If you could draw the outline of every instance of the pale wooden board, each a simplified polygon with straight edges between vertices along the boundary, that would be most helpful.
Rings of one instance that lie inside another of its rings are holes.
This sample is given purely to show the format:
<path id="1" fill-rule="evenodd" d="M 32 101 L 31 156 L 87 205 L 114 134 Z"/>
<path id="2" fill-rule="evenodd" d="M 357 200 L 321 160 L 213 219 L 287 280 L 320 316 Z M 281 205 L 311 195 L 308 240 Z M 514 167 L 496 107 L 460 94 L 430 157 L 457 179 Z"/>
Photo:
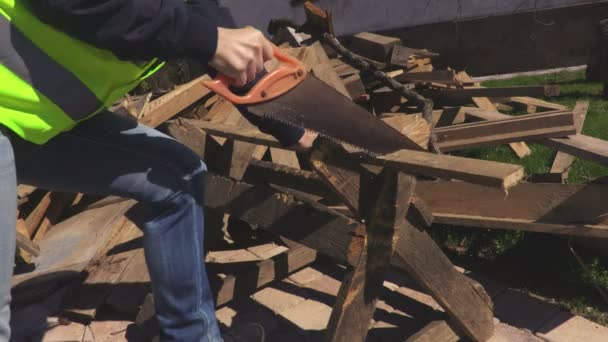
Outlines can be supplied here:
<path id="1" fill-rule="evenodd" d="M 509 144 L 510 147 L 519 158 L 523 158 L 530 155 L 531 151 L 527 145 L 523 142 L 514 142 Z M 480 97 L 474 97 L 473 101 L 479 108 L 487 110 L 498 111 L 494 105 L 488 98 Z M 472 78 L 464 71 L 459 73 L 458 73 L 457 77 L 464 82 L 473 82 Z"/>

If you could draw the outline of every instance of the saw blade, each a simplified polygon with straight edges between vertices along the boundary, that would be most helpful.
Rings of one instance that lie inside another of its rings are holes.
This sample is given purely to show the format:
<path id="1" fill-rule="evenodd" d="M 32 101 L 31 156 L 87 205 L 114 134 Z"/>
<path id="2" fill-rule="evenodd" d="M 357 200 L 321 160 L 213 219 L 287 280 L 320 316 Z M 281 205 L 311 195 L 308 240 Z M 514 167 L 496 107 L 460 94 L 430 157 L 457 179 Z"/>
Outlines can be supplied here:
<path id="1" fill-rule="evenodd" d="M 267 117 L 291 125 L 316 132 L 325 137 L 343 142 L 377 154 L 387 154 L 402 149 L 423 150 L 420 146 L 381 120 L 312 75 L 308 75 L 306 79 L 299 85 L 285 94 L 270 101 L 247 106 L 248 110 L 255 115 L 262 117 Z"/>

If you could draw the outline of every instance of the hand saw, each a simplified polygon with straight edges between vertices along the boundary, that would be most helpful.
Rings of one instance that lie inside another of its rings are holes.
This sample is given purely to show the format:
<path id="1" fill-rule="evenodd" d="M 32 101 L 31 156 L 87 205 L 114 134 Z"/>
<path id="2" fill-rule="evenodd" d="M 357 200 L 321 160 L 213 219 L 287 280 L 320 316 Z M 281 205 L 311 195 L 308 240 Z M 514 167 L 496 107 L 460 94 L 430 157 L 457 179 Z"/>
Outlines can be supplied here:
<path id="1" fill-rule="evenodd" d="M 386 154 L 402 149 L 422 150 L 421 147 L 373 115 L 306 71 L 304 65 L 298 60 L 281 52 L 278 48 L 274 46 L 274 55 L 281 63 L 278 67 L 258 81 L 247 94 L 241 96 L 233 93 L 230 89 L 232 80 L 224 75 L 218 75 L 214 80 L 203 81 L 204 85 L 233 104 L 246 105 L 248 110 L 254 115 L 273 119 L 294 126 L 316 132 L 322 136 L 358 147 L 374 154 Z"/>

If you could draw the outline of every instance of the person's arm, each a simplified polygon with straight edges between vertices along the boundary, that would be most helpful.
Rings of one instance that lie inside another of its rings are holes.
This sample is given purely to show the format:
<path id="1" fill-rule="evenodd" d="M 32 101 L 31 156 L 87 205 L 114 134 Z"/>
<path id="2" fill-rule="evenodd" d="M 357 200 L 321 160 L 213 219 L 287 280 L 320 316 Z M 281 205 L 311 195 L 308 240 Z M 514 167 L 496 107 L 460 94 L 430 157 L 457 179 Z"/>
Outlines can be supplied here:
<path id="1" fill-rule="evenodd" d="M 257 74 L 263 70 L 263 63 L 272 58 L 272 45 L 259 31 L 251 28 L 240 29 L 224 28 L 234 24 L 227 22 L 225 10 L 212 0 L 191 0 L 187 3 L 182 0 L 30 0 L 31 7 L 40 19 L 76 38 L 113 52 L 120 58 L 127 60 L 161 58 L 190 57 L 210 65 L 220 72 L 234 79 L 237 86 L 241 86 L 255 79 Z M 271 133 L 287 146 L 300 141 L 305 131 L 262 119 L 257 125 L 264 131 Z"/>

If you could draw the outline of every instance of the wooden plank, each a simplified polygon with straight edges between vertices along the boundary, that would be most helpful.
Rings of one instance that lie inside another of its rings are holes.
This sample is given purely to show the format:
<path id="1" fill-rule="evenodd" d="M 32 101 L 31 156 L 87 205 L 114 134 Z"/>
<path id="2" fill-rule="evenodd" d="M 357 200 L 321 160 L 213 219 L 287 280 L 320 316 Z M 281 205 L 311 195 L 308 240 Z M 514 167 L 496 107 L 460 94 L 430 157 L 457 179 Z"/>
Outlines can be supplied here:
<path id="1" fill-rule="evenodd" d="M 297 169 L 301 168 L 300 167 L 299 161 L 297 156 L 295 152 L 287 150 L 275 148 L 270 148 L 271 159 L 274 163 Z"/>
<path id="2" fill-rule="evenodd" d="M 123 201 L 118 203 L 102 206 L 92 209 L 85 210 L 57 224 L 39 243 L 41 254 L 36 260 L 36 269 L 30 272 L 14 276 L 11 281 L 14 297 L 18 301 L 30 302 L 43 299 L 67 281 L 76 278 L 95 256 L 99 249 L 103 247 L 111 236 L 115 235 L 124 222 L 124 212 L 133 205 L 135 201 Z"/>
<path id="3" fill-rule="evenodd" d="M 457 342 L 461 340 L 461 337 L 457 335 L 454 331 L 445 320 L 437 320 L 431 322 L 422 329 L 415 334 L 409 337 L 405 342 L 439 342 L 437 341 L 446 342 Z"/>
<path id="4" fill-rule="evenodd" d="M 28 237 L 24 236 L 21 232 L 17 231 L 16 234 L 16 243 L 17 247 L 23 250 L 28 253 L 32 256 L 37 257 L 40 255 L 40 247 L 35 243 L 31 241 Z"/>
<path id="5" fill-rule="evenodd" d="M 608 237 L 608 209 L 598 200 L 608 191 L 608 184 L 596 184 L 576 185 L 541 183 L 524 183 L 510 189 L 507 195 L 499 190 L 462 182 L 418 182 L 417 195 L 427 203 L 433 213 L 435 223 L 494 229 L 521 230 L 557 234 L 598 237 Z"/>
<path id="6" fill-rule="evenodd" d="M 203 97 L 211 92 L 203 85 L 201 81 L 210 79 L 206 74 L 186 84 L 179 87 L 173 91 L 151 102 L 147 105 L 140 121 L 143 124 L 154 128 L 165 122 Z"/>
<path id="7" fill-rule="evenodd" d="M 429 72 L 404 73 L 394 77 L 397 81 L 404 83 L 427 83 L 436 82 L 449 85 L 456 85 L 461 83 L 455 78 L 455 71 L 451 70 L 436 70 Z"/>
<path id="8" fill-rule="evenodd" d="M 330 60 L 321 43 L 320 42 L 316 42 L 308 47 L 304 48 L 304 52 L 301 60 L 305 65 L 309 66 L 315 76 L 328 85 L 335 89 L 346 97 L 350 99 L 350 95 L 344 84 L 332 66 Z"/>
<path id="9" fill-rule="evenodd" d="M 562 179 L 567 179 L 568 171 L 573 163 L 575 159 L 575 157 L 560 151 L 558 151 L 551 168 L 550 174 L 562 174 Z M 589 101 L 578 101 L 575 106 L 573 110 L 575 126 L 576 130 L 576 134 L 581 134 L 584 123 L 589 107 Z"/>
<path id="10" fill-rule="evenodd" d="M 414 49 L 398 44 L 393 47 L 390 63 L 394 65 L 406 68 L 411 68 L 415 62 L 412 61 L 416 58 L 437 57 L 439 56 L 439 54 L 426 50 Z"/>
<path id="11" fill-rule="evenodd" d="M 366 160 L 367 163 L 384 166 L 389 165 L 398 168 L 402 171 L 417 174 L 425 175 L 438 178 L 462 180 L 468 182 L 500 188 L 506 190 L 519 183 L 524 177 L 524 168 L 518 165 L 492 162 L 446 155 L 439 156 L 434 154 L 422 152 L 406 150 L 396 152 L 373 159 Z"/>
<path id="12" fill-rule="evenodd" d="M 487 341 L 493 334 L 494 326 L 492 308 L 492 304 L 487 302 L 488 298 L 471 284 L 464 275 L 456 270 L 450 261 L 427 233 L 419 227 L 415 227 L 409 223 L 402 228 L 397 229 L 397 240 L 392 264 L 407 272 L 432 295 L 435 300 L 440 304 L 456 327 L 473 340 L 478 341 Z"/>
<path id="13" fill-rule="evenodd" d="M 289 249 L 283 253 L 247 266 L 236 272 L 223 277 L 210 277 L 211 286 L 217 307 L 223 305 L 235 299 L 244 298 L 256 292 L 256 290 L 272 282 L 286 278 L 290 274 L 314 262 L 317 257 L 317 251 L 291 241 Z M 125 270 L 119 281 L 119 285 L 115 286 L 106 301 L 107 305 L 121 312 L 132 314 L 137 314 L 145 296 L 149 291 L 149 284 L 150 280 L 142 250 L 140 249 L 134 258 Z"/>
<path id="14" fill-rule="evenodd" d="M 513 142 L 509 144 L 510 147 L 519 158 L 523 158 L 530 155 L 531 151 L 527 145 L 523 142 Z M 490 111 L 497 111 L 496 106 L 486 97 L 475 97 L 471 99 L 479 108 Z M 473 82 L 472 78 L 464 71 L 458 74 L 460 80 L 464 82 Z"/>
<path id="15" fill-rule="evenodd" d="M 555 110 L 565 110 L 569 109 L 566 106 L 549 102 L 531 97 L 520 96 L 510 97 L 510 101 L 513 102 L 523 104 L 527 106 L 530 105 L 543 108 Z"/>
<path id="16" fill-rule="evenodd" d="M 167 127 L 168 134 L 189 148 L 198 155 L 201 159 L 205 159 L 205 152 L 207 136 L 204 131 L 196 128 L 189 122 L 180 118 L 176 120 L 170 121 Z"/>
<path id="17" fill-rule="evenodd" d="M 143 302 L 144 297 L 150 290 L 150 278 L 146 263 L 143 249 L 139 248 L 134 254 L 132 258 L 116 282 L 117 286 L 113 286 L 110 293 L 104 303 L 117 311 L 129 314 L 137 314 L 140 306 Z"/>
<path id="18" fill-rule="evenodd" d="M 574 135 L 567 138 L 560 138 L 546 139 L 541 141 L 542 144 L 562 152 L 572 155 L 576 157 L 594 162 L 606 166 L 608 165 L 608 141 L 584 135 Z"/>
<path id="19" fill-rule="evenodd" d="M 433 111 L 433 121 L 436 127 L 444 127 L 464 123 L 465 121 L 465 115 L 463 111 L 462 111 L 460 107 L 446 107 L 440 111 Z"/>
<path id="20" fill-rule="evenodd" d="M 407 115 L 403 114 L 381 119 L 386 123 L 402 134 L 408 137 L 413 141 L 427 151 L 431 132 L 431 124 L 423 118 L 421 114 L 413 114 Z"/>
<path id="21" fill-rule="evenodd" d="M 38 204 L 27 217 L 25 220 L 25 224 L 27 229 L 28 234 L 28 238 L 32 237 L 38 228 L 44 217 L 48 209 L 51 204 L 51 196 L 52 192 L 47 192 L 42 198 Z"/>
<path id="22" fill-rule="evenodd" d="M 389 170 L 385 170 L 381 175 L 378 184 L 373 207 L 368 218 L 366 246 L 356 267 L 347 274 L 338 294 L 327 329 L 327 340 L 338 342 L 363 341 L 367 335 L 370 323 L 375 310 L 378 296 L 384 280 L 384 274 L 390 263 L 393 252 L 394 230 L 405 224 L 406 216 L 410 200 L 414 192 L 416 181 L 414 177 Z"/>
<path id="23" fill-rule="evenodd" d="M 213 165 L 215 170 L 222 175 L 226 175 L 234 179 L 238 180 L 242 179 L 257 148 L 256 144 L 235 140 L 230 140 L 222 147 L 217 156 L 218 158 Z"/>
<path id="24" fill-rule="evenodd" d="M 104 304 L 105 300 L 112 290 L 112 285 L 118 282 L 125 270 L 140 250 L 131 250 L 109 253 L 115 246 L 128 243 L 143 236 L 143 232 L 130 221 L 126 221 L 121 227 L 119 231 L 98 253 L 96 257 L 85 270 L 87 276 L 85 281 L 68 296 L 65 297 L 62 306 L 62 311 L 69 317 L 85 322 L 89 322 L 95 318 L 99 308 Z"/>
<path id="25" fill-rule="evenodd" d="M 446 90 L 432 89 L 421 91 L 422 95 L 433 98 L 435 100 L 444 104 L 459 105 L 470 103 L 472 98 L 477 97 L 503 97 L 526 96 L 538 97 L 549 96 L 559 96 L 559 86 L 553 85 L 546 85 L 544 86 L 529 86 L 507 87 L 485 88 L 452 89 Z"/>
<path id="26" fill-rule="evenodd" d="M 527 182 L 536 183 L 566 183 L 566 174 L 564 173 L 535 173 L 537 174 L 532 174 L 527 178 Z"/>
<path id="27" fill-rule="evenodd" d="M 475 183 L 507 189 L 521 181 L 524 176 L 523 166 L 444 155 L 438 155 L 424 152 L 409 150 L 402 150 L 397 152 L 375 158 L 365 156 L 361 156 L 363 163 L 382 165 L 391 165 L 407 173 L 415 173 L 438 178 L 457 179 Z M 283 147 L 272 137 L 255 130 L 240 130 L 224 125 L 200 121 L 192 121 L 193 125 L 208 132 L 209 134 L 227 137 L 262 145 L 281 148 Z"/>
<path id="28" fill-rule="evenodd" d="M 352 99 L 357 99 L 363 95 L 367 93 L 364 83 L 363 83 L 359 74 L 353 74 L 343 79 L 343 82 L 349 94 Z"/>
<path id="29" fill-rule="evenodd" d="M 488 121 L 464 124 L 448 127 L 437 128 L 435 131 L 440 149 L 445 152 L 457 150 L 484 145 L 488 145 L 515 142 L 523 140 L 535 140 L 543 138 L 567 136 L 576 132 L 572 113 L 568 112 L 561 112 L 557 113 L 543 113 L 523 115 L 504 120 Z"/>
<path id="30" fill-rule="evenodd" d="M 35 243 L 36 242 L 40 241 L 52 226 L 56 224 L 60 218 L 66 208 L 72 204 L 77 195 L 73 193 L 66 193 L 52 192 L 51 195 L 51 203 L 42 220 L 32 239 Z"/>
<path id="31" fill-rule="evenodd" d="M 399 38 L 385 36 L 368 32 L 363 32 L 353 35 L 350 48 L 354 52 L 364 57 L 381 62 L 387 62 L 392 53 L 393 47 L 401 42 Z"/>
<path id="32" fill-rule="evenodd" d="M 244 298 L 256 292 L 256 290 L 274 281 L 278 281 L 285 278 L 294 272 L 313 263 L 317 258 L 317 251 L 296 243 L 292 243 L 292 247 L 287 251 L 269 259 L 260 261 L 253 265 L 247 267 L 241 272 L 236 273 L 223 278 L 218 281 L 211 281 L 212 289 L 215 295 L 216 305 L 221 306 L 235 299 Z"/>
<path id="33" fill-rule="evenodd" d="M 219 210 L 245 222 L 254 228 L 264 229 L 276 235 L 285 237 L 316 250 L 320 253 L 351 265 L 357 262 L 364 243 L 365 233 L 364 227 L 358 222 L 337 212 L 306 198 L 284 191 L 280 191 L 276 187 L 263 185 L 255 186 L 221 177 L 209 173 L 205 189 L 206 207 L 210 210 Z"/>

